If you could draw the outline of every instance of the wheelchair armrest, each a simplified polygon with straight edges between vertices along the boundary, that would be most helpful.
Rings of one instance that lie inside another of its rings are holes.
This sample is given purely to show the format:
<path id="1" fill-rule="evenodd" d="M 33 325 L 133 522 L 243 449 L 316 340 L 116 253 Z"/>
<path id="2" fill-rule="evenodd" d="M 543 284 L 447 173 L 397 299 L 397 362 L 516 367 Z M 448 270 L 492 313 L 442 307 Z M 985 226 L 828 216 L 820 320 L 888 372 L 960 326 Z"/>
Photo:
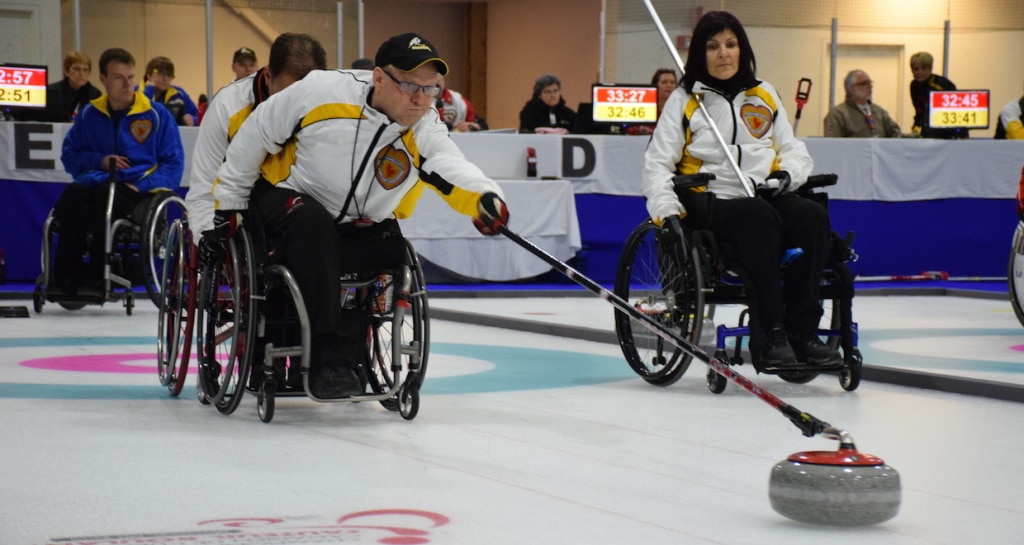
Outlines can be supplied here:
<path id="1" fill-rule="evenodd" d="M 808 176 L 806 183 L 800 186 L 800 191 L 809 191 L 818 188 L 831 186 L 836 184 L 838 180 L 838 175 L 834 173 L 829 173 L 825 174 L 819 174 Z"/>
<path id="2" fill-rule="evenodd" d="M 699 187 L 704 187 L 708 185 L 710 181 L 716 179 L 715 175 L 711 173 L 696 173 L 698 174 L 679 175 L 672 178 L 675 190 L 678 192 L 679 190 L 688 189 Z"/>

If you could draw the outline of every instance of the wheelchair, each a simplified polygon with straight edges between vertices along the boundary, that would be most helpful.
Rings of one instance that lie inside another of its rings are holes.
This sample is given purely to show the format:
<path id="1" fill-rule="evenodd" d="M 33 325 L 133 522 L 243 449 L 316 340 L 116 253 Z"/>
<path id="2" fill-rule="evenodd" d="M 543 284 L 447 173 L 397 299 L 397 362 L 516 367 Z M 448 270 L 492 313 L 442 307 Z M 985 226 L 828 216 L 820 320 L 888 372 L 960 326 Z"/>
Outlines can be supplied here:
<path id="1" fill-rule="evenodd" d="M 1008 290 L 1012 307 L 1019 322 L 1024 326 L 1024 218 L 1016 226 L 1009 255 L 1007 274 L 1008 284 Z"/>
<path id="2" fill-rule="evenodd" d="M 178 396 L 186 382 L 194 328 L 198 287 L 198 259 L 196 246 L 192 240 L 186 216 L 170 221 L 163 239 L 161 274 L 160 302 L 158 308 L 157 363 L 158 378 L 161 385 L 167 387 L 171 396 Z"/>
<path id="3" fill-rule="evenodd" d="M 43 226 L 41 257 L 41 274 L 37 277 L 33 293 L 34 311 L 40 314 L 46 302 L 54 302 L 68 310 L 78 310 L 90 304 L 102 305 L 108 302 L 121 301 L 130 316 L 134 307 L 133 278 L 144 285 L 149 298 L 159 308 L 161 304 L 160 295 L 166 246 L 165 240 L 171 223 L 184 216 L 185 201 L 173 191 L 162 191 L 146 195 L 126 218 L 112 219 L 114 184 L 110 183 L 106 208 L 104 256 L 99 257 L 103 261 L 103 288 L 99 292 L 71 294 L 59 293 L 48 289 L 53 283 L 52 265 L 60 232 L 60 224 L 52 208 Z"/>
<path id="4" fill-rule="evenodd" d="M 352 402 L 375 401 L 409 421 L 419 413 L 419 391 L 426 373 L 429 348 L 429 313 L 424 274 L 413 247 L 405 240 L 405 262 L 370 274 L 344 275 L 341 284 L 346 309 L 365 317 L 365 348 L 362 366 L 370 391 L 360 395 L 335 399 L 318 399 L 310 389 L 310 324 L 303 299 L 292 273 L 273 259 L 276 252 L 267 245 L 258 226 L 250 228 L 252 213 L 229 240 L 226 256 L 220 266 L 204 268 L 200 273 L 195 318 L 195 328 L 200 402 L 214 405 L 223 415 L 235 412 L 246 391 L 256 393 L 258 415 L 262 422 L 270 422 L 275 414 L 275 398 L 305 396 L 317 402 Z M 301 371 L 302 389 L 279 384 L 286 362 L 290 372 Z"/>
<path id="5" fill-rule="evenodd" d="M 742 278 L 744 273 L 729 254 L 730 248 L 720 248 L 710 231 L 684 229 L 684 242 L 666 244 L 662 230 L 649 219 L 635 228 L 625 243 L 617 268 L 614 289 L 616 295 L 629 302 L 638 310 L 695 345 L 708 344 L 711 332 L 715 340 L 715 359 L 730 365 L 743 364 L 742 340 L 751 336 L 750 308 L 743 308 L 736 327 L 720 325 L 712 332 L 702 330 L 713 323 L 716 305 L 747 305 Z M 847 391 L 855 391 L 861 380 L 862 357 L 857 346 L 857 325 L 852 319 L 853 275 L 846 263 L 857 258 L 851 247 L 852 234 L 843 239 L 832 233 L 832 255 L 826 263 L 821 289 L 824 312 L 817 334 L 825 337 L 827 345 L 842 350 L 843 364 L 835 367 L 801 366 L 788 367 L 783 371 L 756 369 L 792 383 L 807 383 L 822 373 L 838 374 L 841 387 Z M 615 310 L 615 328 L 621 349 L 631 368 L 649 384 L 666 386 L 677 382 L 688 369 L 693 357 L 650 331 L 642 324 L 622 311 Z M 803 197 L 825 199 L 826 195 L 814 193 L 813 189 L 836 184 L 836 175 L 813 175 L 798 191 Z M 702 174 L 675 177 L 677 192 L 707 185 L 714 175 Z M 728 380 L 708 366 L 705 384 L 715 394 L 724 392 Z M 734 338 L 732 354 L 727 350 L 728 338 Z"/>
<path id="6" fill-rule="evenodd" d="M 1009 256 L 1007 272 L 1007 285 L 1012 307 L 1019 322 L 1024 326 L 1024 167 L 1022 171 L 1018 186 L 1016 198 L 1016 213 L 1020 220 L 1015 229 Z"/>

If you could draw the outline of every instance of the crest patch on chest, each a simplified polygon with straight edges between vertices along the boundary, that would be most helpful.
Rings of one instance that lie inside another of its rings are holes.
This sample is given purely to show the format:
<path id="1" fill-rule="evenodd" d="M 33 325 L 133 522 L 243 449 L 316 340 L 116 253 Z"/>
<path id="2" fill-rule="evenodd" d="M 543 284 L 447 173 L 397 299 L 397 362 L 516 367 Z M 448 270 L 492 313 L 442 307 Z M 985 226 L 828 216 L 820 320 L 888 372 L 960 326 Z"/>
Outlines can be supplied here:
<path id="1" fill-rule="evenodd" d="M 411 161 L 407 152 L 389 145 L 381 150 L 377 155 L 374 162 L 375 166 L 375 179 L 382 187 L 389 190 L 401 184 L 409 176 Z"/>
<path id="2" fill-rule="evenodd" d="M 741 118 L 749 133 L 756 138 L 761 138 L 771 129 L 772 123 L 772 112 L 768 107 L 761 105 L 744 104 L 740 109 Z"/>

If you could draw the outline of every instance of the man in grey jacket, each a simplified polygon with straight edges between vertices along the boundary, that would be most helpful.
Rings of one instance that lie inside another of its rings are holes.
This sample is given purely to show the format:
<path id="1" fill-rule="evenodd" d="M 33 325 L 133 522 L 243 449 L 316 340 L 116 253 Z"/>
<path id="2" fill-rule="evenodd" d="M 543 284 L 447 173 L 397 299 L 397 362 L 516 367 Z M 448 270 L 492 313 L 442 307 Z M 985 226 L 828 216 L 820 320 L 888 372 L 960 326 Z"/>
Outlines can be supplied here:
<path id="1" fill-rule="evenodd" d="M 893 138 L 900 137 L 901 133 L 899 127 L 886 110 L 872 102 L 873 82 L 865 71 L 857 69 L 849 72 L 844 81 L 846 100 L 832 108 L 825 118 L 824 125 L 824 137 L 872 137 Z"/>

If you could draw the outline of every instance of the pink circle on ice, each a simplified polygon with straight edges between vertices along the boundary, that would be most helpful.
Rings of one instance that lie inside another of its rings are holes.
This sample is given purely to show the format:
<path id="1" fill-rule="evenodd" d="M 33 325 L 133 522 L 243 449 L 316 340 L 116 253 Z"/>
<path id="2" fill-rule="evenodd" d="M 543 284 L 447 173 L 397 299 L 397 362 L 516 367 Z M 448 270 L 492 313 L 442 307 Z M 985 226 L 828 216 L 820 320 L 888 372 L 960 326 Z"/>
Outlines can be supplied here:
<path id="1" fill-rule="evenodd" d="M 130 373 L 135 374 L 154 373 L 156 365 L 156 355 L 152 353 L 139 353 L 137 354 L 111 354 L 67 356 L 33 359 L 20 362 L 21 366 L 38 369 L 62 371 L 106 373 Z M 151 362 L 147 365 L 131 364 L 126 362 Z"/>

